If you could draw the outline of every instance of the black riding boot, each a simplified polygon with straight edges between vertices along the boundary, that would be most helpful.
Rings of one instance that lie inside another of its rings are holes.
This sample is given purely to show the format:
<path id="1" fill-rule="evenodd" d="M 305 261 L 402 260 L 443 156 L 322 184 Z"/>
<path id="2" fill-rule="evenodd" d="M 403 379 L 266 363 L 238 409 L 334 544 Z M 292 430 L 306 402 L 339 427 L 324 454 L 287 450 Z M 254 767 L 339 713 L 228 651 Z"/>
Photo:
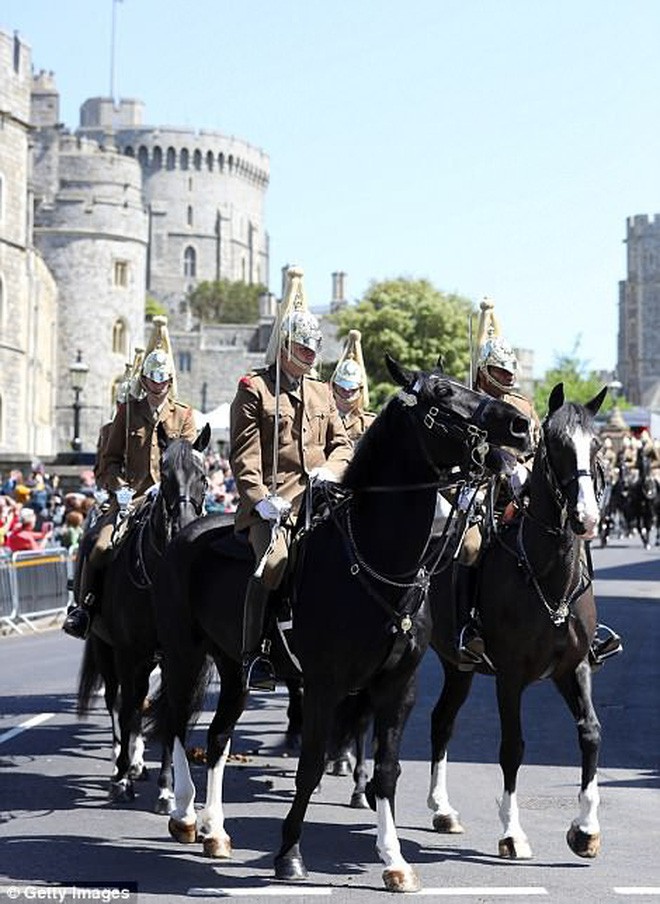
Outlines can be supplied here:
<path id="1" fill-rule="evenodd" d="M 242 661 L 245 686 L 249 689 L 275 691 L 275 674 L 269 658 L 270 648 L 270 641 L 263 638 L 265 616 L 269 596 L 269 592 L 260 579 L 252 577 L 249 582 L 244 603 L 243 625 Z"/>
<path id="2" fill-rule="evenodd" d="M 473 669 L 475 665 L 482 663 L 485 650 L 484 642 L 481 636 L 478 623 L 472 612 L 474 601 L 474 583 L 475 571 L 473 567 L 456 563 L 454 567 L 453 582 L 453 592 L 455 611 L 455 644 L 459 669 L 464 670 Z"/>

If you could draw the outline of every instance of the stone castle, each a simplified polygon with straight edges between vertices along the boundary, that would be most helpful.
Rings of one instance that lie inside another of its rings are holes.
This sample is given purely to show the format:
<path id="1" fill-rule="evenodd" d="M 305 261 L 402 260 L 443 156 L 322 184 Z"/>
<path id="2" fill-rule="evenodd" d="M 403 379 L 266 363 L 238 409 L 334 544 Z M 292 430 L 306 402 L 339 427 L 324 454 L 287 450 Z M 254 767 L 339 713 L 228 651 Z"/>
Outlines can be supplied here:
<path id="1" fill-rule="evenodd" d="M 168 312 L 181 398 L 206 411 L 231 398 L 240 374 L 261 363 L 274 315 L 275 296 L 266 292 L 262 298 L 260 323 L 252 325 L 205 326 L 193 322 L 187 307 L 188 291 L 201 281 L 223 279 L 269 285 L 269 242 L 262 209 L 269 180 L 269 157 L 244 141 L 218 133 L 142 125 L 143 106 L 139 101 L 93 98 L 82 104 L 79 128 L 73 134 L 59 122 L 59 97 L 52 73 L 33 74 L 30 48 L 19 36 L 0 33 L 0 363 L 4 375 L 0 389 L 0 457 L 47 458 L 69 448 L 73 435 L 73 394 L 68 370 L 80 351 L 89 371 L 80 400 L 80 435 L 84 451 L 94 451 L 100 425 L 112 415 L 114 391 L 134 348 L 145 344 L 145 299 L 150 295 Z"/>
<path id="2" fill-rule="evenodd" d="M 628 217 L 626 238 L 627 250 L 627 279 L 619 283 L 619 322 L 617 375 L 623 386 L 626 397 L 631 403 L 660 411 L 660 214 L 650 218 L 644 214 Z"/>

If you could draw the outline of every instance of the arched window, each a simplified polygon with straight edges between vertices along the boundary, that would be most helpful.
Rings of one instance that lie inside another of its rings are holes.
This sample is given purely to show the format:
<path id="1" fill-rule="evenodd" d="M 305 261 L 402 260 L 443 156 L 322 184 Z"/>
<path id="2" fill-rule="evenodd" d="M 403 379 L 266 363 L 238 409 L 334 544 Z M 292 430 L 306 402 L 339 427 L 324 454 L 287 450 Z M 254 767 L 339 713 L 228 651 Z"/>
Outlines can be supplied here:
<path id="1" fill-rule="evenodd" d="M 127 146 L 124 151 L 124 155 L 134 158 L 135 154 L 134 150 L 132 146 Z"/>
<path id="2" fill-rule="evenodd" d="M 183 148 L 180 153 L 180 164 L 182 170 L 189 170 L 189 151 L 185 148 Z"/>
<path id="3" fill-rule="evenodd" d="M 223 171 L 225 162 L 224 154 L 220 153 L 218 157 L 218 163 L 220 171 Z"/>
<path id="4" fill-rule="evenodd" d="M 153 156 L 152 160 L 154 169 L 159 171 L 162 167 L 162 150 L 160 146 L 155 146 L 153 150 Z"/>
<path id="5" fill-rule="evenodd" d="M 214 165 L 214 156 L 212 151 L 209 151 L 206 156 L 206 163 L 208 171 L 213 171 Z"/>
<path id="6" fill-rule="evenodd" d="M 167 151 L 166 160 L 166 170 L 174 170 L 176 166 L 176 153 L 174 147 L 169 147 Z"/>
<path id="7" fill-rule="evenodd" d="M 112 338 L 112 349 L 113 353 L 121 354 L 127 356 L 128 351 L 127 332 L 126 322 L 121 318 L 118 318 L 113 325 Z"/>
<path id="8" fill-rule="evenodd" d="M 187 225 L 192 228 L 193 222 L 193 207 L 190 205 L 188 205 L 187 210 Z"/>
<path id="9" fill-rule="evenodd" d="M 234 165 L 234 160 L 233 155 L 229 155 L 227 161 L 228 168 L 229 172 L 232 172 Z"/>
<path id="10" fill-rule="evenodd" d="M 193 166 L 195 170 L 201 170 L 202 166 L 202 155 L 200 149 L 195 149 L 193 156 Z"/>
<path id="11" fill-rule="evenodd" d="M 140 146 L 138 153 L 138 161 L 141 167 L 145 169 L 148 165 L 148 149 L 144 146 Z"/>
<path id="12" fill-rule="evenodd" d="M 190 373 L 191 369 L 192 357 L 191 352 L 187 351 L 183 351 L 178 353 L 178 371 L 181 373 Z"/>
<path id="13" fill-rule="evenodd" d="M 194 278 L 196 275 L 196 254 L 195 249 L 191 246 L 187 246 L 184 252 L 184 276 Z"/>

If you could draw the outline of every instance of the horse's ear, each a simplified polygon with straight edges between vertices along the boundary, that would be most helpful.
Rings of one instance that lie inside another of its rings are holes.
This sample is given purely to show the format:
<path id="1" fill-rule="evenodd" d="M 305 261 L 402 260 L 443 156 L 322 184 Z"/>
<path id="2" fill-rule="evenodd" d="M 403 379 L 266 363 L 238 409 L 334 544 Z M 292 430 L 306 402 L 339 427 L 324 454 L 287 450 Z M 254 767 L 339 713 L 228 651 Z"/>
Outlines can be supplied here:
<path id="1" fill-rule="evenodd" d="M 594 415 L 596 415 L 600 408 L 606 396 L 608 388 L 606 385 L 593 399 L 585 404 L 585 407 Z"/>
<path id="2" fill-rule="evenodd" d="M 444 359 L 441 353 L 438 357 L 435 368 L 438 371 L 445 373 Z"/>
<path id="3" fill-rule="evenodd" d="M 563 381 L 554 386 L 551 392 L 548 403 L 548 410 L 549 414 L 553 414 L 557 410 L 564 404 L 564 392 Z"/>
<path id="4" fill-rule="evenodd" d="M 211 431 L 210 424 L 207 422 L 193 443 L 193 449 L 199 452 L 203 452 L 208 447 L 211 436 Z"/>
<path id="5" fill-rule="evenodd" d="M 385 359 L 387 368 L 394 381 L 400 386 L 405 387 L 411 385 L 414 379 L 414 373 L 405 369 L 392 357 L 386 352 Z"/>
<path id="6" fill-rule="evenodd" d="M 168 436 L 163 426 L 162 422 L 157 423 L 157 434 L 158 444 L 161 454 L 165 451 L 170 441 Z"/>

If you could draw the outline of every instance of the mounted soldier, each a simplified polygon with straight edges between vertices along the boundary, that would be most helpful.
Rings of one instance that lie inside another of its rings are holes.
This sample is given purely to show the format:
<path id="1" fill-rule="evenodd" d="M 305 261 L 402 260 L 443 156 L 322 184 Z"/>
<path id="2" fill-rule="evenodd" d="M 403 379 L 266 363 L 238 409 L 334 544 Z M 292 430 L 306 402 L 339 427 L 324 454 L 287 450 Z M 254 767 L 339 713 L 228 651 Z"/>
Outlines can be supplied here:
<path id="1" fill-rule="evenodd" d="M 235 526 L 237 532 L 246 532 L 256 558 L 257 568 L 249 583 L 244 604 L 242 655 L 246 687 L 273 690 L 274 674 L 263 639 L 268 595 L 280 585 L 286 567 L 291 530 L 310 479 L 338 481 L 351 457 L 352 447 L 328 385 L 313 375 L 323 340 L 318 321 L 308 310 L 304 292 L 302 270 L 292 267 L 288 271 L 284 298 L 279 308 L 266 353 L 266 366 L 241 378 L 231 407 L 230 422 L 230 461 L 239 497 Z"/>
<path id="2" fill-rule="evenodd" d="M 489 516 L 498 520 L 511 520 L 522 502 L 531 471 L 533 458 L 540 436 L 540 421 L 533 404 L 518 388 L 518 362 L 514 350 L 502 335 L 492 299 L 485 296 L 480 305 L 480 313 L 473 367 L 475 388 L 493 397 L 507 402 L 520 410 L 530 420 L 531 440 L 531 451 L 524 455 L 492 450 L 498 457 L 497 465 L 500 472 L 497 491 L 494 495 L 494 510 Z M 471 616 L 474 593 L 474 566 L 479 559 L 488 513 L 483 505 L 486 494 L 486 486 L 477 491 L 469 490 L 459 496 L 458 507 L 463 513 L 468 526 L 464 533 L 461 549 L 455 568 L 454 580 L 457 630 L 456 644 L 461 666 L 471 668 L 480 661 L 485 648 L 475 621 Z"/>
<path id="3" fill-rule="evenodd" d="M 99 518 L 95 526 L 96 541 L 88 557 L 82 564 L 79 593 L 76 605 L 64 621 L 63 631 L 83 640 L 89 631 L 94 605 L 100 594 L 103 569 L 107 563 L 111 548 L 119 539 L 117 530 L 129 513 L 138 511 L 150 490 L 160 481 L 160 458 L 159 431 L 163 431 L 168 439 L 183 438 L 193 442 L 197 435 L 192 408 L 176 400 L 176 375 L 165 317 L 154 317 L 153 332 L 138 373 L 125 394 L 125 400 L 118 407 L 104 443 L 99 445 L 99 455 L 96 468 L 98 483 L 111 494 L 109 510 Z"/>
<path id="4" fill-rule="evenodd" d="M 363 358 L 360 331 L 354 329 L 349 331 L 346 343 L 331 379 L 332 390 L 336 405 L 350 439 L 355 445 L 376 417 L 375 413 L 368 411 L 369 401 L 368 382 Z"/>

